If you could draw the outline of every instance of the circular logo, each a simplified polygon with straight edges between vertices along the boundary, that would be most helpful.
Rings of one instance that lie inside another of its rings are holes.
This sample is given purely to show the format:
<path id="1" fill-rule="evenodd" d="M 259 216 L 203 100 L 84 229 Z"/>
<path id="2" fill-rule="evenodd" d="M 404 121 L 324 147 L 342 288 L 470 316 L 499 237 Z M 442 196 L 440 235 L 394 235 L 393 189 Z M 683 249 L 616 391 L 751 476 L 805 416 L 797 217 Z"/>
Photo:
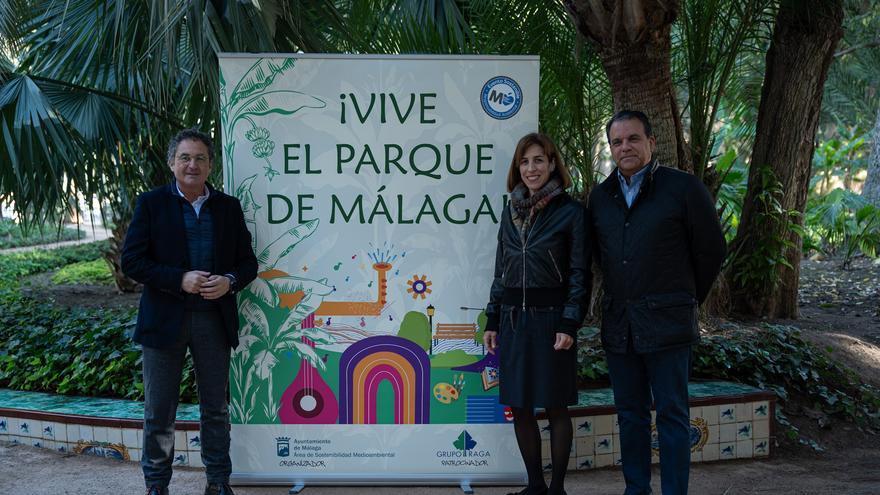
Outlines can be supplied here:
<path id="1" fill-rule="evenodd" d="M 484 84 L 481 93 L 481 104 L 484 111 L 494 119 L 503 120 L 509 119 L 518 112 L 522 104 L 522 92 L 520 86 L 511 78 L 504 76 L 498 76 L 491 79 Z"/>

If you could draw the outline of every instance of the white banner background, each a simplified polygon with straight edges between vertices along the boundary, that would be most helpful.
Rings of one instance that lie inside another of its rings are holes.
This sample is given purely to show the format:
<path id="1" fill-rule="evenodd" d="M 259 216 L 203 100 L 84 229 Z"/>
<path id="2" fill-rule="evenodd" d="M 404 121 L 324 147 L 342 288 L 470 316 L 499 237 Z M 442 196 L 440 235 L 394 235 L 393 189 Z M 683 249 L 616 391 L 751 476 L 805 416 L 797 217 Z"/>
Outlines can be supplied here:
<path id="1" fill-rule="evenodd" d="M 237 482 L 410 482 L 509 481 L 523 479 L 523 470 L 511 428 L 497 403 L 497 387 L 486 387 L 483 376 L 492 369 L 475 337 L 429 340 L 440 324 L 479 330 L 479 311 L 485 306 L 492 276 L 498 220 L 504 207 L 506 174 L 517 139 L 538 126 L 539 63 L 537 57 L 449 57 L 443 56 L 225 55 L 220 57 L 224 152 L 223 170 L 227 192 L 240 197 L 260 261 L 261 276 L 241 295 L 242 345 L 234 352 L 231 382 L 233 480 Z M 361 354 L 388 357 L 386 364 L 353 357 L 347 348 L 377 342 Z M 356 365 L 371 379 L 345 373 Z M 388 350 L 401 342 L 407 344 L 400 355 Z M 477 414 L 477 404 L 488 405 L 488 416 Z"/>

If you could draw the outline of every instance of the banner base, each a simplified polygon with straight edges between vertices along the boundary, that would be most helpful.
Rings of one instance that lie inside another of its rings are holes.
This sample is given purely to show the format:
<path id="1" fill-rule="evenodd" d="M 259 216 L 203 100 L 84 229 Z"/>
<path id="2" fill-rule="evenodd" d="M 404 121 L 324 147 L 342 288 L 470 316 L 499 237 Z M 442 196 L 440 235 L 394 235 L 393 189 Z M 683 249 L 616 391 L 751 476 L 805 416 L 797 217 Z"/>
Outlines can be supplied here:
<path id="1" fill-rule="evenodd" d="M 484 475 L 469 475 L 467 479 L 463 479 L 459 476 L 454 477 L 442 476 L 435 474 L 380 474 L 366 475 L 361 473 L 353 474 L 347 474 L 335 473 L 331 475 L 310 474 L 303 476 L 293 476 L 289 474 L 253 473 L 231 473 L 230 484 L 234 486 L 263 485 L 281 485 L 292 486 L 288 493 L 293 494 L 300 493 L 306 485 L 319 486 L 366 486 L 370 485 L 383 486 L 459 486 L 465 494 L 473 494 L 472 486 L 478 485 L 513 486 L 526 484 L 527 478 L 523 475 L 501 476 L 488 474 Z"/>

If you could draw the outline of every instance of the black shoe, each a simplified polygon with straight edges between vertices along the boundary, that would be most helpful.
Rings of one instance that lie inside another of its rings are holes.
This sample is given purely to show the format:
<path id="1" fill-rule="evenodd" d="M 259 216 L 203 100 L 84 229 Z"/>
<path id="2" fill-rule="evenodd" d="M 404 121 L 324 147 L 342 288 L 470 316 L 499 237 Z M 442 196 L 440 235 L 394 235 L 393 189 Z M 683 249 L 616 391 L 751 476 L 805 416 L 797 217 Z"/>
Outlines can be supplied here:
<path id="1" fill-rule="evenodd" d="M 232 489 L 228 483 L 208 483 L 205 488 L 204 495 L 235 495 Z"/>
<path id="2" fill-rule="evenodd" d="M 512 492 L 506 495 L 547 495 L 547 488 L 531 488 L 527 487 L 519 492 Z"/>
<path id="3" fill-rule="evenodd" d="M 169 495 L 168 488 L 161 486 L 155 485 L 147 488 L 145 495 Z"/>

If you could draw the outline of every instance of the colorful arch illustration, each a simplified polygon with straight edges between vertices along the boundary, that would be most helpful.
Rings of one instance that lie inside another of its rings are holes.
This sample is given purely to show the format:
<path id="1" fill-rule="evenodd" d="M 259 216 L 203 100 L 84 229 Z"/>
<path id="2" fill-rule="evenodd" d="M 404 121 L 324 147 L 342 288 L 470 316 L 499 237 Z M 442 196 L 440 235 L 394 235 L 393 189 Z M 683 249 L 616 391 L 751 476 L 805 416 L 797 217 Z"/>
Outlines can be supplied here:
<path id="1" fill-rule="evenodd" d="M 377 336 L 361 340 L 348 347 L 341 357 L 339 365 L 339 397 L 340 401 L 339 424 L 370 424 L 376 422 L 378 386 L 384 381 L 389 381 L 394 392 L 394 415 L 396 424 L 429 424 L 430 398 L 430 363 L 427 353 L 418 345 L 404 338 L 393 336 Z"/>

